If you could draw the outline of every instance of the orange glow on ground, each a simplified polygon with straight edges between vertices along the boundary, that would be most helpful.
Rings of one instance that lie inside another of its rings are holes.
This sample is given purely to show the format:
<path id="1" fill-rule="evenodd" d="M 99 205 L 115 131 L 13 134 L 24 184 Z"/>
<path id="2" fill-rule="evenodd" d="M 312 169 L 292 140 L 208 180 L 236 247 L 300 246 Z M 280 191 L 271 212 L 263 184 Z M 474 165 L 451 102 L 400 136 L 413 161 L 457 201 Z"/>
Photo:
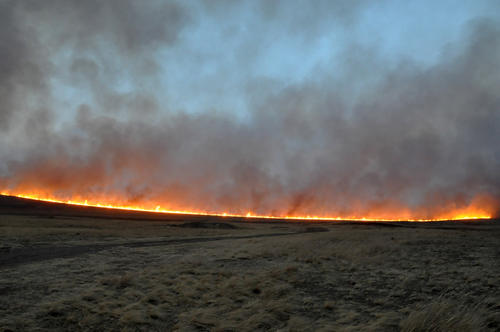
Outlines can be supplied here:
<path id="1" fill-rule="evenodd" d="M 426 219 L 409 219 L 405 218 L 399 219 L 378 218 L 368 217 L 335 217 L 303 216 L 281 216 L 259 215 L 255 214 L 250 211 L 245 214 L 233 214 L 225 212 L 219 213 L 211 213 L 191 211 L 175 210 L 167 210 L 158 205 L 154 209 L 150 209 L 139 206 L 117 205 L 102 203 L 89 203 L 88 199 L 82 200 L 62 200 L 34 194 L 15 194 L 7 192 L 0 192 L 0 195 L 29 199 L 48 202 L 68 204 L 70 205 L 85 206 L 112 209 L 160 213 L 173 214 L 198 215 L 205 216 L 232 217 L 251 219 L 260 219 L 283 220 L 281 219 L 294 220 L 331 221 L 373 221 L 394 222 L 399 221 L 422 222 L 458 220 L 472 220 L 491 219 L 492 216 L 482 211 L 474 212 L 474 209 L 467 209 L 448 213 L 444 218 Z"/>

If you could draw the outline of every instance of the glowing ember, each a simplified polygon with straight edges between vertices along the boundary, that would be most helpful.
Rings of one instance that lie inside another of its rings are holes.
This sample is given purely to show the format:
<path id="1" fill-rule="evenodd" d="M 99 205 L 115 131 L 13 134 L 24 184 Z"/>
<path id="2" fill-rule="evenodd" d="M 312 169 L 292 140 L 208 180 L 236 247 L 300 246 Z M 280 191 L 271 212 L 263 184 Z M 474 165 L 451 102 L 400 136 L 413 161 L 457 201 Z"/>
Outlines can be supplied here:
<path id="1" fill-rule="evenodd" d="M 154 209 L 150 209 L 143 206 L 137 206 L 92 202 L 87 199 L 81 200 L 62 200 L 51 197 L 48 197 L 35 194 L 23 194 L 7 192 L 0 192 L 0 195 L 17 197 L 42 201 L 75 205 L 113 209 L 138 211 L 175 214 L 198 215 L 229 217 L 234 217 L 254 219 L 278 219 L 301 220 L 334 221 L 401 221 L 424 222 L 435 221 L 458 220 L 470 220 L 491 219 L 492 215 L 485 212 L 480 208 L 474 206 L 450 212 L 443 217 L 427 219 L 395 218 L 354 217 L 334 216 L 329 217 L 315 216 L 283 216 L 261 215 L 254 214 L 250 211 L 245 214 L 234 214 L 226 212 L 218 213 L 210 213 L 198 211 L 170 210 L 161 208 L 158 204 Z"/>

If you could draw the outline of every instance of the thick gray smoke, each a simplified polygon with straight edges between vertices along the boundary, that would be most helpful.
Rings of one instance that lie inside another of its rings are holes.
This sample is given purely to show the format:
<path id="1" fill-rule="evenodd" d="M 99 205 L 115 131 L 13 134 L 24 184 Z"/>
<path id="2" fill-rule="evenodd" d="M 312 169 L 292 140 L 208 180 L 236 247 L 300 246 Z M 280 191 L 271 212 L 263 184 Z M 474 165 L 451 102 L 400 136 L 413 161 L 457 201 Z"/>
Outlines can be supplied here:
<path id="1" fill-rule="evenodd" d="M 377 52 L 353 43 L 342 52 L 342 71 L 335 71 L 325 64 L 314 69 L 300 82 L 278 82 L 260 77 L 242 75 L 236 84 L 244 89 L 245 116 L 237 116 L 214 105 L 205 105 L 206 113 L 175 109 L 165 103 L 159 90 L 162 66 L 154 52 L 174 50 L 197 23 L 200 15 L 210 15 L 222 19 L 236 10 L 231 3 L 209 1 L 195 11 L 180 1 L 53 1 L 0 1 L 0 190 L 21 193 L 37 192 L 61 198 L 111 199 L 123 203 L 202 211 L 286 215 L 311 215 L 435 217 L 476 204 L 494 215 L 500 206 L 500 26 L 498 20 L 479 18 L 468 24 L 461 38 L 442 52 L 436 64 L 427 67 L 404 59 L 391 63 Z M 320 33 L 331 18 L 347 28 L 356 24 L 357 13 L 365 3 L 361 1 L 323 2 L 315 11 L 283 10 L 283 3 L 266 1 L 254 8 L 265 22 L 282 19 L 284 28 L 302 34 L 303 38 Z M 207 91 L 226 83 L 215 75 Z M 315 20 L 318 13 L 330 13 L 325 21 Z M 246 57 L 251 61 L 248 45 L 241 45 Z M 182 98 L 196 99 L 198 95 L 186 93 Z"/>

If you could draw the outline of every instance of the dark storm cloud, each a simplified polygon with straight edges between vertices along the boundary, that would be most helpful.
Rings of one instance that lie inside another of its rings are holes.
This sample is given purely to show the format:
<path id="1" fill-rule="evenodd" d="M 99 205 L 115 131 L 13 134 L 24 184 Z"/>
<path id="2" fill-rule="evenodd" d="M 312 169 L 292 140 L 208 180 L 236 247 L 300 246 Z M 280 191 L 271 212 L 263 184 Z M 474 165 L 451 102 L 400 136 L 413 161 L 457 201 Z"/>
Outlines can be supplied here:
<path id="1" fill-rule="evenodd" d="M 39 189 L 60 197 L 118 197 L 118 201 L 136 203 L 159 202 L 163 207 L 270 214 L 367 215 L 389 217 L 393 207 L 406 208 L 416 217 L 432 217 L 455 207 L 464 207 L 478 197 L 486 199 L 489 205 L 498 206 L 500 201 L 500 69 L 500 32 L 498 21 L 479 19 L 471 23 L 465 36 L 434 65 L 427 68 L 403 59 L 397 66 L 387 63 L 376 52 L 353 46 L 345 52 L 341 78 L 335 79 L 327 66 L 318 69 L 302 82 L 293 84 L 265 83 L 264 78 L 249 78 L 248 105 L 251 111 L 247 120 L 241 122 L 216 111 L 202 114 L 173 113 L 158 102 L 158 92 L 143 87 L 157 78 L 156 63 L 151 51 L 160 46 L 175 47 L 181 31 L 188 24 L 194 24 L 183 7 L 174 2 L 96 1 L 3 2 L 0 35 L 2 44 L 0 87 L 2 128 L 6 129 L 14 112 L 24 112 L 20 92 L 51 95 L 47 82 L 58 70 L 48 57 L 63 48 L 71 57 L 63 79 L 93 96 L 93 105 L 80 104 L 75 118 L 61 130 L 41 134 L 30 130 L 34 143 L 23 150 L 23 155 L 1 162 L 6 170 L 0 180 L 0 187 L 21 191 Z M 323 6 L 339 6 L 328 10 L 352 23 L 362 2 L 324 2 Z M 262 2 L 265 19 L 285 19 L 287 15 L 276 10 L 274 2 Z M 119 93 L 111 85 L 119 83 L 123 71 L 131 74 L 131 92 Z M 303 23 L 314 21 L 314 12 L 304 15 Z M 48 128 L 54 117 L 40 117 Z M 115 109 L 133 110 L 126 114 L 109 112 Z M 20 24 L 24 18 L 33 24 Z"/>

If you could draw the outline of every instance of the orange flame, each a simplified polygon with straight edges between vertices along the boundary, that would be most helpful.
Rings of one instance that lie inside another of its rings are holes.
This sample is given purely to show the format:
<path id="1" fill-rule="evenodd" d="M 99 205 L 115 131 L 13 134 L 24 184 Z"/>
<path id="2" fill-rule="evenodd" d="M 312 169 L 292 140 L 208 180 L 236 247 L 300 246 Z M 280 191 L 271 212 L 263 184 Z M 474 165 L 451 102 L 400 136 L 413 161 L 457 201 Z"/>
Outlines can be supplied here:
<path id="1" fill-rule="evenodd" d="M 227 217 L 233 217 L 253 219 L 272 219 L 277 220 L 281 219 L 294 220 L 333 221 L 383 221 L 385 222 L 396 221 L 426 222 L 435 221 L 460 220 L 469 220 L 492 219 L 492 214 L 488 212 L 488 208 L 481 208 L 479 204 L 473 203 L 466 207 L 453 210 L 443 214 L 436 218 L 422 219 L 418 219 L 402 217 L 392 218 L 380 218 L 369 216 L 364 217 L 352 216 L 313 216 L 309 215 L 303 216 L 287 216 L 259 215 L 249 211 L 245 214 L 235 214 L 227 212 L 215 213 L 209 213 L 201 211 L 193 211 L 164 209 L 159 205 L 155 204 L 153 209 L 140 205 L 136 206 L 104 202 L 93 202 L 88 199 L 81 199 L 63 200 L 50 196 L 33 193 L 15 193 L 3 190 L 0 194 L 6 196 L 10 196 L 41 201 L 102 208 L 161 213 L 174 214 L 197 215 Z M 403 210 L 398 211 L 400 212 L 393 214 L 399 216 L 409 216 L 410 212 Z"/>

